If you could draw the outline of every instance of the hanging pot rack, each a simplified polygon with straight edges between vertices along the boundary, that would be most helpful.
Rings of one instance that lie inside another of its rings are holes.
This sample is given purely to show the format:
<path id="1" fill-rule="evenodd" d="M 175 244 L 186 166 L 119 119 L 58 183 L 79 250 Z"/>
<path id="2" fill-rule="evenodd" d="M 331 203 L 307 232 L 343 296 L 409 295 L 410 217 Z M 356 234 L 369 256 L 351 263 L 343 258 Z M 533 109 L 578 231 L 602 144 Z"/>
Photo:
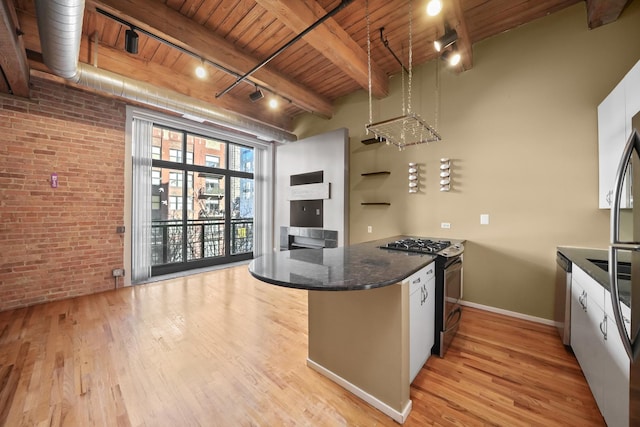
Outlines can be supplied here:
<path id="1" fill-rule="evenodd" d="M 384 45 L 401 65 L 403 71 L 407 72 L 409 78 L 408 101 L 408 107 L 405 111 L 404 100 L 404 79 L 403 82 L 403 115 L 395 118 L 375 123 L 372 122 L 371 50 L 370 41 L 370 20 L 367 0 L 366 5 L 367 33 L 368 39 L 367 47 L 369 70 L 369 124 L 366 125 L 367 135 L 370 131 L 379 141 L 385 141 L 396 146 L 401 150 L 408 146 L 437 141 L 442 139 L 438 132 L 424 121 L 419 115 L 411 111 L 412 53 L 412 1 L 409 2 L 409 67 L 407 69 L 399 58 L 390 47 L 388 41 L 384 35 L 384 28 L 380 28 L 380 38 Z"/>

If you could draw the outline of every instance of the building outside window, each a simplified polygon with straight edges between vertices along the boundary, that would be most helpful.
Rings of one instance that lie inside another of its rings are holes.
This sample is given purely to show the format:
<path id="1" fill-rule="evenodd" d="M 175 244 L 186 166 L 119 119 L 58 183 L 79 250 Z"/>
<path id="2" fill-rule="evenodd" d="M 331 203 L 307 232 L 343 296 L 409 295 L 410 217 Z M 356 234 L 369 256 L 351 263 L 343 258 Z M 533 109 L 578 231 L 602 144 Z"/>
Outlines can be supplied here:
<path id="1" fill-rule="evenodd" d="M 226 141 L 201 136 L 185 131 L 154 125 L 153 130 L 152 155 L 152 208 L 153 234 L 152 250 L 153 256 L 152 275 L 160 274 L 251 258 L 253 253 L 254 199 L 253 186 L 253 159 L 254 149 Z M 183 181 L 186 173 L 187 181 L 186 188 Z"/>
<path id="2" fill-rule="evenodd" d="M 169 185 L 172 187 L 176 187 L 181 188 L 183 184 L 183 176 L 182 172 L 170 172 L 169 177 Z"/>

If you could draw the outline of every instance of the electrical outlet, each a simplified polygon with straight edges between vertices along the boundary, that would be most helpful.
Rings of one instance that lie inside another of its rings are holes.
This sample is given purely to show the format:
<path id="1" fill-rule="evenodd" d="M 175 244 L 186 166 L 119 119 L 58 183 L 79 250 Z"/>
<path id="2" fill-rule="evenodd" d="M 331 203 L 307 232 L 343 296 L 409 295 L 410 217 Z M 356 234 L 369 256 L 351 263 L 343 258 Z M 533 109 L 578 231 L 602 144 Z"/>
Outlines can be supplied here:
<path id="1" fill-rule="evenodd" d="M 368 233 L 372 233 L 372 226 L 368 225 L 370 226 L 367 226 L 367 231 Z"/>
<path id="2" fill-rule="evenodd" d="M 480 224 L 483 225 L 488 225 L 489 223 L 489 214 L 481 214 L 480 217 Z"/>
<path id="3" fill-rule="evenodd" d="M 449 229 L 451 228 L 451 224 L 447 222 L 442 222 L 441 224 L 441 228 L 444 229 Z"/>
<path id="4" fill-rule="evenodd" d="M 125 275 L 125 270 L 123 269 L 113 269 L 112 272 L 112 276 L 115 277 L 124 277 Z"/>

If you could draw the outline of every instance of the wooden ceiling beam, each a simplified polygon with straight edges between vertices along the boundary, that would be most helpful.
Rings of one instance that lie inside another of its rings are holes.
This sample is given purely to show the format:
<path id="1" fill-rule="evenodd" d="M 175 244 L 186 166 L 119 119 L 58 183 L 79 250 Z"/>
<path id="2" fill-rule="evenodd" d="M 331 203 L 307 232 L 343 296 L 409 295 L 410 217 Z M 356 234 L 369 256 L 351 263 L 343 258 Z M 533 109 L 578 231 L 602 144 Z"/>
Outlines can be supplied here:
<path id="1" fill-rule="evenodd" d="M 358 83 L 363 89 L 368 90 L 369 86 L 368 55 L 333 18 L 329 18 L 324 23 L 305 35 L 303 39 L 311 46 Z M 316 1 L 264 0 L 255 0 L 258 4 L 275 16 L 281 22 L 295 33 L 301 33 L 327 13 Z M 385 72 L 376 64 L 371 62 L 371 71 L 372 95 L 378 98 L 387 97 L 389 90 L 389 79 Z M 346 6 L 345 12 L 338 13 L 348 13 L 348 8 L 357 6 Z"/>
<path id="2" fill-rule="evenodd" d="M 590 29 L 593 29 L 606 24 L 616 21 L 623 10 L 632 0 L 586 0 L 587 8 L 588 25 Z"/>
<path id="3" fill-rule="evenodd" d="M 12 1 L 8 0 L 0 0 L 0 68 L 5 77 L 1 80 L 6 80 L 3 84 L 4 90 L 8 91 L 17 96 L 27 98 L 30 96 L 29 87 L 29 68 L 24 47 L 20 36 L 22 32 L 19 25 L 14 5 Z"/>
<path id="4" fill-rule="evenodd" d="M 223 66 L 239 74 L 243 74 L 254 67 L 260 61 L 238 49 L 233 45 L 201 25 L 196 24 L 189 18 L 165 5 L 154 0 L 88 0 L 87 5 L 93 8 L 100 8 L 130 23 L 189 51 L 205 59 Z M 252 76 L 252 80 L 291 101 L 302 108 L 327 118 L 333 116 L 333 107 L 330 101 L 272 69 L 268 65 L 263 67 Z"/>
<path id="5" fill-rule="evenodd" d="M 460 0 L 452 0 L 450 4 L 451 12 L 451 18 L 449 24 L 451 28 L 455 29 L 458 34 L 458 41 L 456 41 L 456 46 L 462 58 L 458 67 L 458 71 L 470 70 L 473 66 L 473 52 L 471 49 L 471 38 L 469 37 L 469 33 L 460 2 Z"/>
<path id="6" fill-rule="evenodd" d="M 216 98 L 210 82 L 192 78 L 186 75 L 179 75 L 172 69 L 150 61 L 146 61 L 135 55 L 131 55 L 107 46 L 99 45 L 97 52 L 97 67 L 136 80 L 148 83 L 160 88 L 165 88 L 208 103 L 229 111 L 233 111 L 246 117 L 263 122 L 287 131 L 291 131 L 291 118 L 282 114 L 274 114 L 265 108 L 264 104 L 251 103 L 248 99 L 238 97 L 231 93 L 224 97 Z M 36 52 L 40 52 L 40 46 L 35 17 L 25 13 L 19 13 L 19 17 L 25 31 L 24 42 L 27 49 Z M 94 60 L 95 46 L 91 38 L 83 37 L 80 48 L 79 61 L 88 64 L 93 64 Z M 44 65 L 31 60 L 32 65 L 38 70 L 51 72 Z"/>

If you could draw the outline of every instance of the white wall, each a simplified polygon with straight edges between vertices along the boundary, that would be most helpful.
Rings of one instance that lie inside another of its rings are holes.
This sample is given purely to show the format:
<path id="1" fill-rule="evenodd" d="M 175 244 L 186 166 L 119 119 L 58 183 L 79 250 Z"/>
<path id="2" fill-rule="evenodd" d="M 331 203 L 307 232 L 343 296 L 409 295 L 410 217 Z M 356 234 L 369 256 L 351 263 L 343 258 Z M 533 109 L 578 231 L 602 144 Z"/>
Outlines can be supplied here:
<path id="1" fill-rule="evenodd" d="M 330 199 L 324 201 L 323 229 L 338 230 L 338 245 L 343 246 L 348 243 L 348 206 L 349 198 L 348 169 L 349 137 L 347 128 L 339 129 L 290 143 L 277 146 L 275 152 L 275 181 L 274 232 L 276 245 L 279 240 L 280 226 L 290 226 L 290 215 L 288 199 L 291 175 L 320 171 L 324 171 L 324 182 L 329 182 L 331 186 Z"/>

